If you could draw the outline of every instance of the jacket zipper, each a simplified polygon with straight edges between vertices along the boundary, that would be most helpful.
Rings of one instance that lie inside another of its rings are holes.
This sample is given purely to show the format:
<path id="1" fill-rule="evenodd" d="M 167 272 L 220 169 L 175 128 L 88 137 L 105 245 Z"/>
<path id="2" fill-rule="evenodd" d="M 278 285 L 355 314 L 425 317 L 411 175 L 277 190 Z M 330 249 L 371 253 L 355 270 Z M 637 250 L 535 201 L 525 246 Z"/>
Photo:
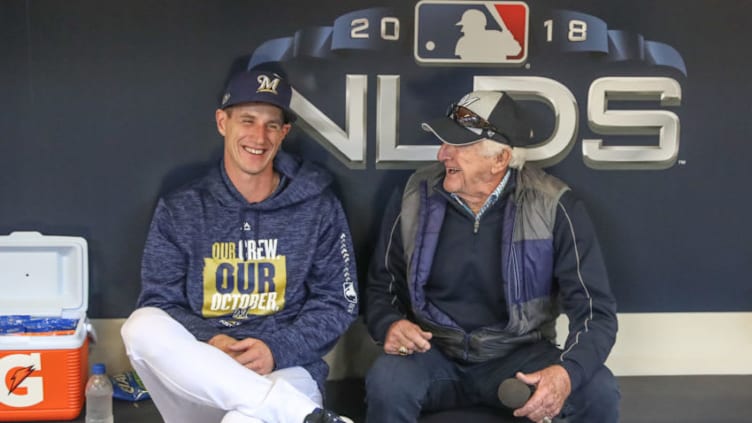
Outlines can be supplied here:
<path id="1" fill-rule="evenodd" d="M 511 275 L 513 279 L 512 284 L 514 288 L 514 298 L 519 301 L 520 295 L 519 278 L 517 268 L 517 259 L 514 246 L 510 246 L 510 265 L 512 270 Z"/>
<path id="2" fill-rule="evenodd" d="M 512 266 L 512 270 L 511 275 L 514 280 L 512 281 L 514 288 L 515 299 L 519 300 L 521 296 L 520 277 L 519 278 L 518 260 L 514 243 L 516 227 L 517 213 L 515 213 L 512 224 L 512 233 L 510 237 L 510 254 L 510 265 Z"/>
<path id="3" fill-rule="evenodd" d="M 467 361 L 469 356 L 469 341 L 470 337 L 468 333 L 463 333 L 463 345 L 464 343 L 463 350 L 463 358 L 466 362 Z"/>

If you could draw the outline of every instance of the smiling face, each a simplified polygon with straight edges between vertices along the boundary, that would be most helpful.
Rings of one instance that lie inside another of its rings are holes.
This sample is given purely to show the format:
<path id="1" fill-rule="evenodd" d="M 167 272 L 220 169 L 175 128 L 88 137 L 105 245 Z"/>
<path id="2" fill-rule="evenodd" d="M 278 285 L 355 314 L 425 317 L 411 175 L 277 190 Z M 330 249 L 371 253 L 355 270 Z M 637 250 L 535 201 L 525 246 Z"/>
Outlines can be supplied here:
<path id="1" fill-rule="evenodd" d="M 273 169 L 271 164 L 291 126 L 284 122 L 282 110 L 275 106 L 262 103 L 246 103 L 223 110 L 217 110 L 215 115 L 218 130 L 224 137 L 224 161 L 227 174 L 236 185 L 242 185 L 247 182 L 256 179 L 273 178 Z"/>
<path id="2" fill-rule="evenodd" d="M 440 147 L 437 158 L 444 164 L 446 171 L 443 186 L 447 192 L 456 194 L 475 210 L 474 205 L 478 204 L 482 205 L 498 185 L 507 171 L 510 155 L 508 150 L 504 149 L 498 154 L 488 154 L 483 143 L 494 141 L 482 141 L 469 145 L 457 146 L 444 143 Z"/>

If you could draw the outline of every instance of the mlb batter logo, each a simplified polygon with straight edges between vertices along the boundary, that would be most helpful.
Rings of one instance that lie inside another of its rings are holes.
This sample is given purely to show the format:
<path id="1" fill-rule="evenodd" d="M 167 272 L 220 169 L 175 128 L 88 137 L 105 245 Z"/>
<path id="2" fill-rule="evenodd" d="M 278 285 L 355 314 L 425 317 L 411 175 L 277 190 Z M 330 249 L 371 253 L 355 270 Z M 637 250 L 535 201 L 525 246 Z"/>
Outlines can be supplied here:
<path id="1" fill-rule="evenodd" d="M 445 1 L 429 0 L 420 2 L 416 5 L 415 16 L 415 36 L 414 55 L 418 63 L 436 65 L 473 65 L 477 64 L 490 65 L 516 65 L 524 63 L 528 55 L 528 46 L 529 10 L 526 3 L 515 1 Z"/>

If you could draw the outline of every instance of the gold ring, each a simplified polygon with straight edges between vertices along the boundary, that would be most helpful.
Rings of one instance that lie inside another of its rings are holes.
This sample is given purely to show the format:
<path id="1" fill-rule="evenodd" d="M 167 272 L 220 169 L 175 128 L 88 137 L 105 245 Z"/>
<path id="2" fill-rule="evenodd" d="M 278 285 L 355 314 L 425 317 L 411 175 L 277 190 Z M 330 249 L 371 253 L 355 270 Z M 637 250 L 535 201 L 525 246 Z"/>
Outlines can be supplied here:
<path id="1" fill-rule="evenodd" d="M 542 419 L 542 423 L 552 423 L 552 421 L 551 417 L 546 416 Z"/>
<path id="2" fill-rule="evenodd" d="M 408 349 L 404 346 L 400 346 L 398 350 L 399 355 L 405 356 L 408 355 Z"/>

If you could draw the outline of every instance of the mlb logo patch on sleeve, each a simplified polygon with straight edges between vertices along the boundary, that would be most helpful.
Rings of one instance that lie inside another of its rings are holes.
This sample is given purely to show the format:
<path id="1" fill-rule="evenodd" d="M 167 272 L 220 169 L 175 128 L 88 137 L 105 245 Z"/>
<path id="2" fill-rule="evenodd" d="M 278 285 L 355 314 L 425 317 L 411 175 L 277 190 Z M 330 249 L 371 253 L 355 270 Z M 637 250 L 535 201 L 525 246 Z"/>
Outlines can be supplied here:
<path id="1" fill-rule="evenodd" d="M 520 65 L 526 61 L 528 53 L 529 11 L 527 3 L 515 1 L 496 2 L 492 1 L 463 1 L 453 2 L 430 0 L 420 2 L 416 5 L 415 16 L 415 36 L 414 55 L 417 62 L 421 64 L 440 65 L 473 65 L 477 64 Z"/>

